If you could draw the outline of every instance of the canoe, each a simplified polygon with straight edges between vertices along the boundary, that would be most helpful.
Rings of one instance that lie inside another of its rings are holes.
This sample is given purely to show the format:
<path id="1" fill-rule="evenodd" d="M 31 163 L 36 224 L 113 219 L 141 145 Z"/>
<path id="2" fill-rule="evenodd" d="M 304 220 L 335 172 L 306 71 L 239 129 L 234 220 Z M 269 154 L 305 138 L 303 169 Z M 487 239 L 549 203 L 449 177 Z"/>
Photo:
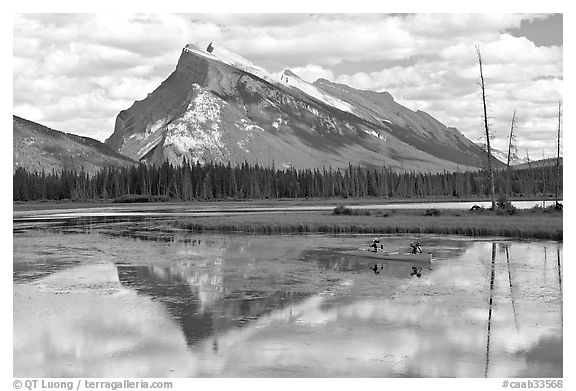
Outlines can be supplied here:
<path id="1" fill-rule="evenodd" d="M 427 262 L 431 261 L 432 253 L 423 254 L 397 253 L 375 252 L 361 250 L 354 252 L 354 255 L 364 258 L 368 258 L 378 260 L 385 260 L 415 262 Z"/>
<path id="2" fill-rule="evenodd" d="M 430 264 L 432 257 L 431 253 L 414 254 L 406 253 L 397 253 L 375 252 L 360 249 L 355 251 L 346 251 L 347 254 L 354 256 L 361 259 L 385 262 L 391 261 L 392 262 L 402 262 L 408 264 L 412 264 L 420 266 L 422 264 L 426 265 Z"/>

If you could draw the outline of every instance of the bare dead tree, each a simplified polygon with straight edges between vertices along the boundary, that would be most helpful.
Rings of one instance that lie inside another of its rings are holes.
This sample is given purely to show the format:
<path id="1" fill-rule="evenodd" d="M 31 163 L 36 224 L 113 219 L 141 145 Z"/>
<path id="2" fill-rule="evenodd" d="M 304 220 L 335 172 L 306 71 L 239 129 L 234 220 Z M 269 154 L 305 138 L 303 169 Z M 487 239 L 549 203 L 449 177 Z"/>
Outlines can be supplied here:
<path id="1" fill-rule="evenodd" d="M 479 46 L 476 44 L 476 49 L 478 58 L 480 74 L 480 85 L 482 93 L 483 109 L 486 142 L 487 160 L 487 166 L 489 174 L 490 182 L 490 186 L 492 209 L 496 208 L 495 186 L 494 183 L 494 175 L 491 158 L 490 133 L 489 129 L 487 112 L 486 95 L 485 81 L 483 75 L 482 58 Z"/>
<path id="2" fill-rule="evenodd" d="M 510 183 L 510 177 L 511 161 L 516 159 L 517 157 L 516 155 L 517 149 L 514 143 L 516 139 L 514 133 L 516 117 L 516 108 L 513 113 L 509 137 L 508 153 L 507 160 L 507 164 L 506 191 L 509 196 L 511 194 Z"/>
<path id="3" fill-rule="evenodd" d="M 561 120 L 561 101 L 559 101 L 558 106 L 558 118 L 557 141 L 557 156 L 556 163 L 555 198 L 555 206 L 558 210 L 559 206 L 559 193 L 560 171 L 560 142 Z"/>

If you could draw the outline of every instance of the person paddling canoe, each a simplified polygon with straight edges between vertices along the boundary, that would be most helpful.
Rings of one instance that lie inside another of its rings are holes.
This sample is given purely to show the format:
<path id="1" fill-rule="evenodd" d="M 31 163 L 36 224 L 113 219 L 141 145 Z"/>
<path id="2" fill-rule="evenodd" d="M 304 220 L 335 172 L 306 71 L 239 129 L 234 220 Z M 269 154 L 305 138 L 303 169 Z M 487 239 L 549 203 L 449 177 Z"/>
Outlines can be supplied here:
<path id="1" fill-rule="evenodd" d="M 420 246 L 419 242 L 411 242 L 410 244 L 411 250 L 412 248 L 411 253 L 414 254 L 421 254 L 422 252 L 422 250 Z"/>
<path id="2" fill-rule="evenodd" d="M 368 247 L 370 247 L 370 251 L 375 252 L 379 251 L 378 250 L 379 239 L 377 238 L 376 237 L 373 241 L 373 243 Z"/>

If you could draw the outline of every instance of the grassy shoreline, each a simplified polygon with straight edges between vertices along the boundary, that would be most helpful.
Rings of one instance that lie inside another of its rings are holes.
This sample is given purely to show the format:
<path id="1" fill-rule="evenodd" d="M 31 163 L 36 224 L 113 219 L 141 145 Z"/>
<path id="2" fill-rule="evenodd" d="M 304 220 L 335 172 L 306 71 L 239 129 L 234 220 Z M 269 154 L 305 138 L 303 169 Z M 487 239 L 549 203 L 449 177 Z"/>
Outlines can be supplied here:
<path id="1" fill-rule="evenodd" d="M 181 202 L 173 202 L 134 204 L 121 204 L 106 202 L 91 203 L 47 202 L 14 203 L 13 212 L 33 212 L 42 209 L 70 209 L 119 207 L 123 209 L 142 211 L 160 211 L 166 209 L 178 212 L 193 208 L 200 211 L 204 209 L 232 210 L 242 207 L 302 207 L 319 205 L 324 206 L 341 204 L 357 206 L 353 215 L 333 215 L 328 211 L 296 211 L 257 213 L 248 213 L 228 216 L 178 217 L 174 220 L 175 227 L 196 232 L 233 232 L 269 234 L 320 233 L 336 233 L 397 234 L 412 233 L 453 234 L 477 237 L 494 236 L 556 240 L 563 240 L 563 213 L 541 208 L 517 210 L 511 215 L 485 210 L 473 212 L 466 210 L 434 209 L 427 210 L 411 209 L 385 209 L 385 204 L 407 202 L 409 200 L 373 198 L 364 199 L 296 199 L 274 200 L 236 200 L 209 202 L 196 201 L 187 203 Z M 380 210 L 363 210 L 362 207 L 376 204 L 384 205 Z M 453 199 L 445 198 L 426 201 L 456 201 Z M 412 202 L 421 202 L 426 200 L 420 199 L 411 199 Z"/>
<path id="2" fill-rule="evenodd" d="M 557 240 L 563 240 L 562 213 L 541 213 L 530 211 L 520 211 L 513 215 L 499 215 L 493 212 L 475 212 L 448 210 L 441 211 L 439 215 L 426 216 L 424 211 L 414 210 L 404 210 L 402 211 L 387 211 L 379 214 L 361 215 L 334 215 L 324 212 L 271 213 L 241 216 L 236 215 L 230 216 L 198 217 L 177 219 L 174 224 L 178 228 L 198 232 L 238 232 L 260 234 L 321 233 L 345 233 L 356 234 L 363 233 L 386 234 L 421 233 L 436 234 L 452 234 L 477 237 L 496 236 Z"/>
<path id="3" fill-rule="evenodd" d="M 308 198 L 258 199 L 218 199 L 206 201 L 199 200 L 191 201 L 170 200 L 162 202 L 136 203 L 118 203 L 110 199 L 77 201 L 78 200 L 54 200 L 32 201 L 13 201 L 13 211 L 23 211 L 45 209 L 72 209 L 110 207 L 129 207 L 133 205 L 143 208 L 151 207 L 190 206 L 215 206 L 226 205 L 226 207 L 243 206 L 291 206 L 296 205 L 300 206 L 307 205 L 313 206 L 318 205 L 340 205 L 357 206 L 381 204 L 405 204 L 429 202 L 433 203 L 456 202 L 489 202 L 490 199 L 482 197 L 471 197 L 467 198 L 445 197 L 405 198 L 366 197 L 360 198 L 347 198 L 336 197 L 332 198 Z M 511 197 L 509 201 L 540 201 L 545 199 L 548 204 L 554 201 L 551 195 L 539 196 Z"/>

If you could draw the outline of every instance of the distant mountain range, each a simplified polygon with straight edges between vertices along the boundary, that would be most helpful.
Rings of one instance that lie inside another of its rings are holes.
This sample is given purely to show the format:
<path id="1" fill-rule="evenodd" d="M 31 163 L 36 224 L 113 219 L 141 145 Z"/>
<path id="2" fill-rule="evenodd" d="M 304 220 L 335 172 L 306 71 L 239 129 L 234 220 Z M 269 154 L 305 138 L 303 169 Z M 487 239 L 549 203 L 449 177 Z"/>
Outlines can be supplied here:
<path id="1" fill-rule="evenodd" d="M 64 169 L 69 170 L 84 171 L 91 174 L 104 167 L 131 165 L 138 163 L 120 154 L 101 142 L 87 137 L 61 132 L 13 115 L 13 171 L 18 167 L 22 167 L 34 172 L 39 172 L 43 170 L 47 173 L 54 171 L 58 172 Z"/>
<path id="2" fill-rule="evenodd" d="M 420 171 L 463 170 L 481 168 L 485 153 L 456 129 L 447 127 L 423 111 L 413 111 L 397 103 L 389 93 L 359 90 L 323 79 L 308 83 L 289 70 L 285 71 L 279 80 L 265 70 L 223 47 L 212 44 L 205 50 L 193 45 L 185 45 L 175 70 L 161 85 L 142 100 L 117 115 L 114 132 L 105 143 L 114 150 L 136 161 L 158 164 L 166 160 L 178 165 L 185 159 L 191 162 L 219 162 L 273 164 L 278 168 L 344 167 L 348 164 Z"/>
<path id="3" fill-rule="evenodd" d="M 556 157 L 552 158 L 548 158 L 537 160 L 531 160 L 530 166 L 535 167 L 540 167 L 551 166 L 556 165 Z M 510 162 L 513 167 L 521 169 L 529 168 L 528 159 L 527 157 L 520 157 Z M 505 165 L 507 161 L 508 157 L 507 152 L 506 153 L 496 149 L 491 149 L 492 155 L 501 163 Z M 563 159 L 564 158 L 560 157 L 560 164 L 563 165 Z"/>

